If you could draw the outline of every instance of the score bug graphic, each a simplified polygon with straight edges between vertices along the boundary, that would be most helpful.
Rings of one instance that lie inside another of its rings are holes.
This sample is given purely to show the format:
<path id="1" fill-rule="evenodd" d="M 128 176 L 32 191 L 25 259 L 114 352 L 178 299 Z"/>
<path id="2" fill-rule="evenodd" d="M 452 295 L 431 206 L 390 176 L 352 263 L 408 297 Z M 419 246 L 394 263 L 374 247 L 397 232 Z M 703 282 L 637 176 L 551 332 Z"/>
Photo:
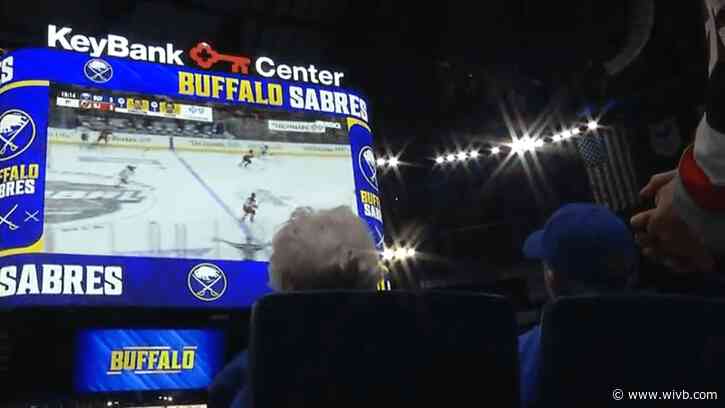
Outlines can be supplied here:
<path id="1" fill-rule="evenodd" d="M 22 110 L 12 109 L 0 114 L 0 162 L 12 159 L 20 155 L 31 146 L 36 136 L 36 126 L 31 116 Z"/>

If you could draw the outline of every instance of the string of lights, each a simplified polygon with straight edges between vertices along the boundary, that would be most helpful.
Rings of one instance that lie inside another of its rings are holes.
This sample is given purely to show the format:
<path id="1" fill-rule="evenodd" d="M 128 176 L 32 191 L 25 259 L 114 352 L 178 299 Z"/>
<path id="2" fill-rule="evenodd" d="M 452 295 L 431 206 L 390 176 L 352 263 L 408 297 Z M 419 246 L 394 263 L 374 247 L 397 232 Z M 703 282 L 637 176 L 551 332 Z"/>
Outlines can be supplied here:
<path id="1" fill-rule="evenodd" d="M 510 143 L 504 143 L 500 145 L 491 147 L 488 151 L 488 157 L 498 156 L 504 149 L 508 150 L 513 153 L 521 154 L 534 151 L 545 146 L 548 142 L 554 144 L 580 136 L 583 136 L 590 132 L 596 131 L 600 126 L 596 120 L 592 120 L 583 125 L 573 126 L 553 135 L 536 138 L 525 136 L 514 140 Z M 467 160 L 474 160 L 482 156 L 482 152 L 476 149 L 468 151 L 460 151 L 456 153 L 452 152 L 437 156 L 435 160 L 436 165 L 443 165 L 448 163 L 463 162 Z"/>
<path id="2" fill-rule="evenodd" d="M 440 155 L 435 158 L 436 165 L 442 165 L 470 160 L 475 160 L 481 157 L 492 157 L 500 155 L 503 151 L 508 151 L 512 154 L 522 154 L 544 147 L 547 143 L 554 144 L 569 140 L 576 137 L 582 137 L 600 128 L 600 124 L 595 119 L 584 124 L 576 125 L 565 129 L 560 132 L 548 136 L 536 137 L 525 136 L 514 140 L 510 143 L 504 143 L 488 148 L 484 151 L 474 149 L 466 151 L 450 152 Z M 388 263 L 401 262 L 407 262 L 416 258 L 416 248 L 408 246 L 394 246 L 384 248 L 380 253 L 381 260 Z M 376 164 L 382 168 L 396 168 L 401 164 L 399 156 L 392 155 L 376 158 Z"/>
<path id="3" fill-rule="evenodd" d="M 389 156 L 391 157 L 385 158 L 381 157 L 376 160 L 377 165 L 380 167 L 388 166 L 393 168 L 397 167 L 400 163 L 398 157 L 394 156 Z"/>
<path id="4" fill-rule="evenodd" d="M 416 254 L 416 250 L 411 247 L 407 247 L 402 246 L 398 247 L 386 247 L 381 253 L 381 258 L 385 261 L 401 261 L 410 259 L 415 258 Z"/>

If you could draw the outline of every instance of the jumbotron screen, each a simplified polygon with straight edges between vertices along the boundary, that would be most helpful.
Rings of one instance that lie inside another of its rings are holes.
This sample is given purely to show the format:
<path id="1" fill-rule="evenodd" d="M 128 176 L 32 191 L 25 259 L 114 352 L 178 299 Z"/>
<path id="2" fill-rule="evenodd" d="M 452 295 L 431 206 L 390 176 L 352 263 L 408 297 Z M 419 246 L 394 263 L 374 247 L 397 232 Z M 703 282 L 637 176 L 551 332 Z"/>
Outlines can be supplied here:
<path id="1" fill-rule="evenodd" d="M 368 102 L 358 93 L 343 88 L 345 73 L 313 65 L 290 65 L 275 57 L 222 54 L 203 42 L 185 51 L 173 44 L 160 47 L 136 43 L 117 34 L 98 39 L 62 26 L 48 26 L 48 48 L 18 49 L 0 58 L 0 307 L 61 306 L 208 308 L 247 307 L 269 290 L 267 268 L 273 235 L 297 208 L 351 207 L 366 223 L 377 246 L 382 247 L 383 233 L 376 159 L 373 151 Z"/>
<path id="2" fill-rule="evenodd" d="M 46 251 L 55 253 L 264 261 L 270 259 L 272 235 L 298 207 L 325 208 L 344 206 L 355 208 L 355 186 L 349 137 L 343 119 L 308 113 L 278 112 L 217 105 L 204 106 L 131 94 L 112 93 L 86 88 L 56 88 L 52 90 L 47 162 L 45 215 Z"/>

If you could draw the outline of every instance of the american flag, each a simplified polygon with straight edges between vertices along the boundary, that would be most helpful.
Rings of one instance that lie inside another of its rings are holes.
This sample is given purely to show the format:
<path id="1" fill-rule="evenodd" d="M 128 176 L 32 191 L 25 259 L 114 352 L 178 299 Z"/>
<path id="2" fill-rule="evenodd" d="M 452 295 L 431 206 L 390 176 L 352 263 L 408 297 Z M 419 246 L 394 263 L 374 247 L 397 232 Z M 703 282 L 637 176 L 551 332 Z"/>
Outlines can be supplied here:
<path id="1" fill-rule="evenodd" d="M 639 200 L 635 171 L 631 155 L 630 145 L 624 132 L 613 129 L 600 129 L 596 132 L 584 135 L 576 138 L 576 144 L 579 154 L 585 165 L 594 199 L 599 204 L 605 205 L 614 211 L 622 211 L 637 205 Z"/>

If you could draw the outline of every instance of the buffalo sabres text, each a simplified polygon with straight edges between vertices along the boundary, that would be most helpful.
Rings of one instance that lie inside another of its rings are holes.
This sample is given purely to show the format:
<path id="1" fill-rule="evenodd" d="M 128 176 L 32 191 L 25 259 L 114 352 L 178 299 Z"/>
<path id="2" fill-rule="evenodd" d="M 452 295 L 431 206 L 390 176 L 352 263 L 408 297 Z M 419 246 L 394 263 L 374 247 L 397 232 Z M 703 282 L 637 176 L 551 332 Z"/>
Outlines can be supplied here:
<path id="1" fill-rule="evenodd" d="M 32 264 L 10 265 L 0 268 L 0 298 L 13 296 L 30 295 L 93 295 L 118 296 L 123 294 L 123 269 L 119 266 L 86 265 Z"/>
<path id="2" fill-rule="evenodd" d="M 0 169 L 0 199 L 10 197 L 24 195 L 30 195 L 35 193 L 36 181 L 39 176 L 39 170 L 40 166 L 37 164 L 22 164 L 6 167 Z"/>
<path id="3" fill-rule="evenodd" d="M 185 347 L 180 350 L 173 350 L 169 347 L 165 346 L 152 346 L 145 349 L 142 347 L 135 347 L 117 350 L 112 350 L 110 360 L 110 368 L 109 373 L 119 373 L 123 371 L 132 371 L 138 374 L 152 374 L 180 372 L 187 370 L 193 370 L 195 366 L 196 352 L 196 347 Z"/>
<path id="4" fill-rule="evenodd" d="M 382 213 L 381 209 L 380 198 L 375 194 L 369 191 L 361 190 L 360 193 L 360 197 L 363 207 L 364 215 L 375 219 L 382 222 Z"/>

